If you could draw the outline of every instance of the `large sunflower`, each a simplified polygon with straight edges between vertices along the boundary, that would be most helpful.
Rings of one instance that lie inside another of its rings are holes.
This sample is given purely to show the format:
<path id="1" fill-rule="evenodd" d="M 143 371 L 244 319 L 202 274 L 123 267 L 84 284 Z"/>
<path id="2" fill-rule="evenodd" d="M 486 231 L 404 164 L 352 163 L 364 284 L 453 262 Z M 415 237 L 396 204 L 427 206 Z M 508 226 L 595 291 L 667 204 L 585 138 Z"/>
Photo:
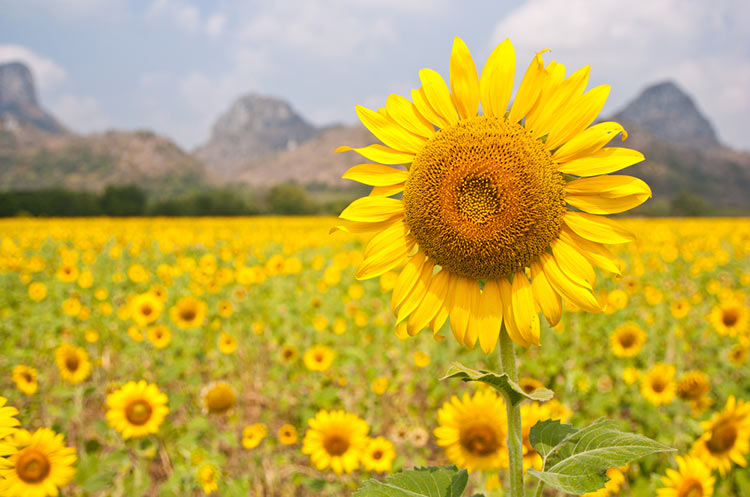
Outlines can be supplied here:
<path id="1" fill-rule="evenodd" d="M 0 493 L 5 497 L 38 497 L 57 496 L 60 488 L 68 484 L 73 478 L 76 470 L 73 466 L 76 461 L 75 449 L 65 446 L 63 434 L 58 434 L 48 428 L 40 428 L 34 433 L 24 430 L 19 430 L 12 435 L 11 443 L 18 448 L 18 452 L 9 458 L 10 468 L 0 469 Z"/>
<path id="2" fill-rule="evenodd" d="M 729 396 L 725 408 L 721 413 L 715 413 L 711 420 L 700 423 L 701 427 L 705 430 L 702 436 L 695 441 L 691 450 L 691 454 L 699 458 L 711 469 L 718 468 L 723 477 L 729 471 L 733 462 L 743 467 L 748 464 L 744 456 L 750 449 L 750 404 L 740 400 L 736 400 L 734 396 Z"/>
<path id="3" fill-rule="evenodd" d="M 438 427 L 433 431 L 439 446 L 443 447 L 449 460 L 458 466 L 469 471 L 484 470 L 497 470 L 508 466 L 506 439 L 506 407 L 503 399 L 492 390 L 476 391 L 472 398 L 466 393 L 461 400 L 455 395 L 438 410 Z"/>
<path id="4" fill-rule="evenodd" d="M 678 471 L 671 469 L 666 469 L 666 476 L 662 477 L 662 483 L 666 486 L 657 490 L 657 497 L 710 497 L 713 495 L 715 478 L 711 476 L 711 470 L 698 458 L 687 456 L 685 457 L 675 456 L 678 466 Z"/>
<path id="5" fill-rule="evenodd" d="M 309 428 L 304 437 L 302 452 L 309 455 L 313 464 L 320 470 L 330 468 L 337 474 L 350 473 L 359 467 L 361 458 L 369 443 L 367 436 L 369 429 L 367 422 L 355 415 L 342 410 L 332 411 L 321 410 L 309 422 Z"/>
<path id="6" fill-rule="evenodd" d="M 626 148 L 604 147 L 617 133 L 627 136 L 621 124 L 606 121 L 590 127 L 608 97 L 609 86 L 603 84 L 584 93 L 591 69 L 587 66 L 565 78 L 565 67 L 553 61 L 545 66 L 541 51 L 532 59 L 510 109 L 516 55 L 509 39 L 495 47 L 479 78 L 469 50 L 460 38 L 455 39 L 450 60 L 450 88 L 434 70 L 424 69 L 419 73 L 422 86 L 411 93 L 413 102 L 396 94 L 388 97 L 385 107 L 376 112 L 357 105 L 358 118 L 382 143 L 356 149 L 341 146 L 337 151 L 353 150 L 378 164 L 361 164 L 344 173 L 344 177 L 375 187 L 369 196 L 355 200 L 339 216 L 347 222 L 338 228 L 355 232 L 377 232 L 367 246 L 357 275 L 360 279 L 377 277 L 405 263 L 391 297 L 400 333 L 413 335 L 429 325 L 435 334 L 448 319 L 457 342 L 473 348 L 478 340 L 484 353 L 494 350 L 503 321 L 513 342 L 525 346 L 539 343 L 538 307 L 552 326 L 560 320 L 563 298 L 590 313 L 602 310 L 593 293 L 595 275 L 592 265 L 619 273 L 615 259 L 603 244 L 625 243 L 635 238 L 619 224 L 599 215 L 623 212 L 644 202 L 652 194 L 648 186 L 636 177 L 606 175 L 644 160 L 641 153 Z M 406 170 L 389 166 L 405 164 Z"/>
<path id="7" fill-rule="evenodd" d="M 160 426 L 169 412 L 167 396 L 161 392 L 155 384 L 148 384 L 142 380 L 137 383 L 133 381 L 129 382 L 119 389 L 108 395 L 107 400 L 108 410 L 106 414 L 106 419 L 115 430 L 121 433 L 123 439 L 135 438 L 157 433 Z"/>

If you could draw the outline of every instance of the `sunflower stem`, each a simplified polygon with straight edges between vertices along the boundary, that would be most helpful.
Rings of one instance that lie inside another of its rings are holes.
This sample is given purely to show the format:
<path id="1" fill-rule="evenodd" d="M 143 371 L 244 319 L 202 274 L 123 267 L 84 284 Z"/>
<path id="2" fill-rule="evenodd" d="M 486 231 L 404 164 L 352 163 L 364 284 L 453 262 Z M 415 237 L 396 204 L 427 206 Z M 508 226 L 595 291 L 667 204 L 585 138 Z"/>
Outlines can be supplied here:
<path id="1" fill-rule="evenodd" d="M 523 471 L 523 451 L 522 442 L 523 438 L 520 409 L 520 405 L 512 403 L 510 398 L 507 394 L 503 394 L 507 409 L 508 429 L 508 436 L 507 441 L 509 461 L 510 489 L 510 497 L 524 497 Z M 514 344 L 503 325 L 500 332 L 499 341 L 499 351 L 502 372 L 506 374 L 511 381 L 518 383 L 518 375 Z"/>

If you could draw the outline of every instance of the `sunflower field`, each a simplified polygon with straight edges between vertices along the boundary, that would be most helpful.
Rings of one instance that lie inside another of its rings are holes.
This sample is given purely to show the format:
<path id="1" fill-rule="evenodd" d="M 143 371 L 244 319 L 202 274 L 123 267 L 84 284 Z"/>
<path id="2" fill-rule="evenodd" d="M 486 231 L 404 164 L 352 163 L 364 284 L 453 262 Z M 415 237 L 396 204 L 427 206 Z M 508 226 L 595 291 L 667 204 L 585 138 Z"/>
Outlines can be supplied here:
<path id="1" fill-rule="evenodd" d="M 363 238 L 329 231 L 337 220 L 324 218 L 145 219 L 0 220 L 0 490 L 4 496 L 68 496 L 350 495 L 366 480 L 416 466 L 455 464 L 470 471 L 469 487 L 488 496 L 502 495 L 502 475 L 486 468 L 503 465 L 501 422 L 488 422 L 506 416 L 502 398 L 481 384 L 439 379 L 455 360 L 477 369 L 497 369 L 497 356 L 457 345 L 447 323 L 435 334 L 395 335 L 391 296 L 399 274 L 392 272 L 361 282 L 355 275 L 362 258 Z M 637 242 L 614 249 L 622 275 L 598 271 L 597 297 L 605 312 L 585 314 L 566 302 L 562 320 L 553 328 L 541 323 L 541 347 L 519 348 L 521 388 L 530 392 L 542 386 L 555 391 L 554 400 L 521 404 L 525 468 L 540 468 L 541 458 L 528 441 L 528 428 L 547 417 L 582 426 L 605 415 L 624 428 L 678 449 L 609 470 L 607 486 L 595 495 L 691 496 L 689 485 L 695 480 L 718 496 L 750 496 L 750 476 L 746 468 L 750 434 L 750 383 L 747 359 L 750 346 L 750 222 L 742 219 L 626 220 L 622 222 L 638 235 Z"/>

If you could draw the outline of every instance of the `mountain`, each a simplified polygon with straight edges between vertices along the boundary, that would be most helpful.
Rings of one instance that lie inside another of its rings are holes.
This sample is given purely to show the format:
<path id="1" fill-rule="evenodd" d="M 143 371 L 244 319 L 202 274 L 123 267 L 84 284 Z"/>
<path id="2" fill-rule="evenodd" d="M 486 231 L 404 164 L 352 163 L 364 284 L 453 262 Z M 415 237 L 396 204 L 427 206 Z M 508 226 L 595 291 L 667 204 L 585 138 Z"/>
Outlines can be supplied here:
<path id="1" fill-rule="evenodd" d="M 52 116 L 41 107 L 38 102 L 32 75 L 28 67 L 19 62 L 0 64 L 0 120 L 6 122 L 11 126 L 16 123 L 30 124 L 34 127 L 49 133 L 61 134 L 66 132 L 65 128 Z"/>
<path id="2" fill-rule="evenodd" d="M 297 114 L 287 102 L 280 99 L 251 93 L 236 100 L 225 113 L 221 115 L 214 125 L 209 141 L 197 149 L 194 155 L 206 164 L 208 171 L 220 181 L 231 179 L 250 162 L 272 154 L 291 150 L 316 135 L 318 130 Z"/>

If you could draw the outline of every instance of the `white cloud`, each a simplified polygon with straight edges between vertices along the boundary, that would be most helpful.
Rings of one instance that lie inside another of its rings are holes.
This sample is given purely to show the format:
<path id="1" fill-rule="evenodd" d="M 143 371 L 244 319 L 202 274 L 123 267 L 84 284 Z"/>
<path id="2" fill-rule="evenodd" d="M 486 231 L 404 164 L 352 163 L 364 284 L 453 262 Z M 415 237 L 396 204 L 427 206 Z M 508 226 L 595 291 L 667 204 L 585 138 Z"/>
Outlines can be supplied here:
<path id="1" fill-rule="evenodd" d="M 544 48 L 551 48 L 552 52 L 545 55 L 545 60 L 554 59 L 566 65 L 570 72 L 586 64 L 592 65 L 591 85 L 606 83 L 612 84 L 613 90 L 606 112 L 614 111 L 646 85 L 665 79 L 674 79 L 691 94 L 717 128 L 721 137 L 733 144 L 750 148 L 747 137 L 740 137 L 737 128 L 747 129 L 750 104 L 747 94 L 750 83 L 746 28 L 750 23 L 750 3 L 742 1 L 686 2 L 678 0 L 654 0 L 629 7 L 612 0 L 570 0 L 563 2 L 555 0 L 529 0 L 501 20 L 495 28 L 491 40 L 493 46 L 509 36 L 517 52 L 517 84 L 534 52 Z"/>
<path id="2" fill-rule="evenodd" d="M 83 97 L 70 94 L 64 94 L 51 101 L 49 105 L 53 115 L 58 118 L 66 126 L 80 132 L 89 132 L 100 131 L 113 125 L 112 120 L 103 111 L 98 101 L 92 97 L 84 96 Z"/>
<path id="3" fill-rule="evenodd" d="M 0 63 L 13 62 L 22 62 L 30 68 L 36 84 L 38 88 L 45 90 L 56 87 L 65 80 L 66 76 L 65 70 L 51 59 L 38 54 L 31 50 L 21 45 L 9 44 L 0 44 Z"/>
<path id="4" fill-rule="evenodd" d="M 172 24 L 182 31 L 191 34 L 204 33 L 210 36 L 217 36 L 223 33 L 227 21 L 227 17 L 223 13 L 217 12 L 205 18 L 202 15 L 200 10 L 193 4 L 185 0 L 153 0 L 146 12 L 146 17 L 152 21 L 167 22 Z"/>
<path id="5" fill-rule="evenodd" d="M 206 22 L 206 33 L 210 36 L 218 36 L 223 32 L 226 25 L 227 19 L 225 15 L 221 13 L 216 13 L 208 18 Z"/>

